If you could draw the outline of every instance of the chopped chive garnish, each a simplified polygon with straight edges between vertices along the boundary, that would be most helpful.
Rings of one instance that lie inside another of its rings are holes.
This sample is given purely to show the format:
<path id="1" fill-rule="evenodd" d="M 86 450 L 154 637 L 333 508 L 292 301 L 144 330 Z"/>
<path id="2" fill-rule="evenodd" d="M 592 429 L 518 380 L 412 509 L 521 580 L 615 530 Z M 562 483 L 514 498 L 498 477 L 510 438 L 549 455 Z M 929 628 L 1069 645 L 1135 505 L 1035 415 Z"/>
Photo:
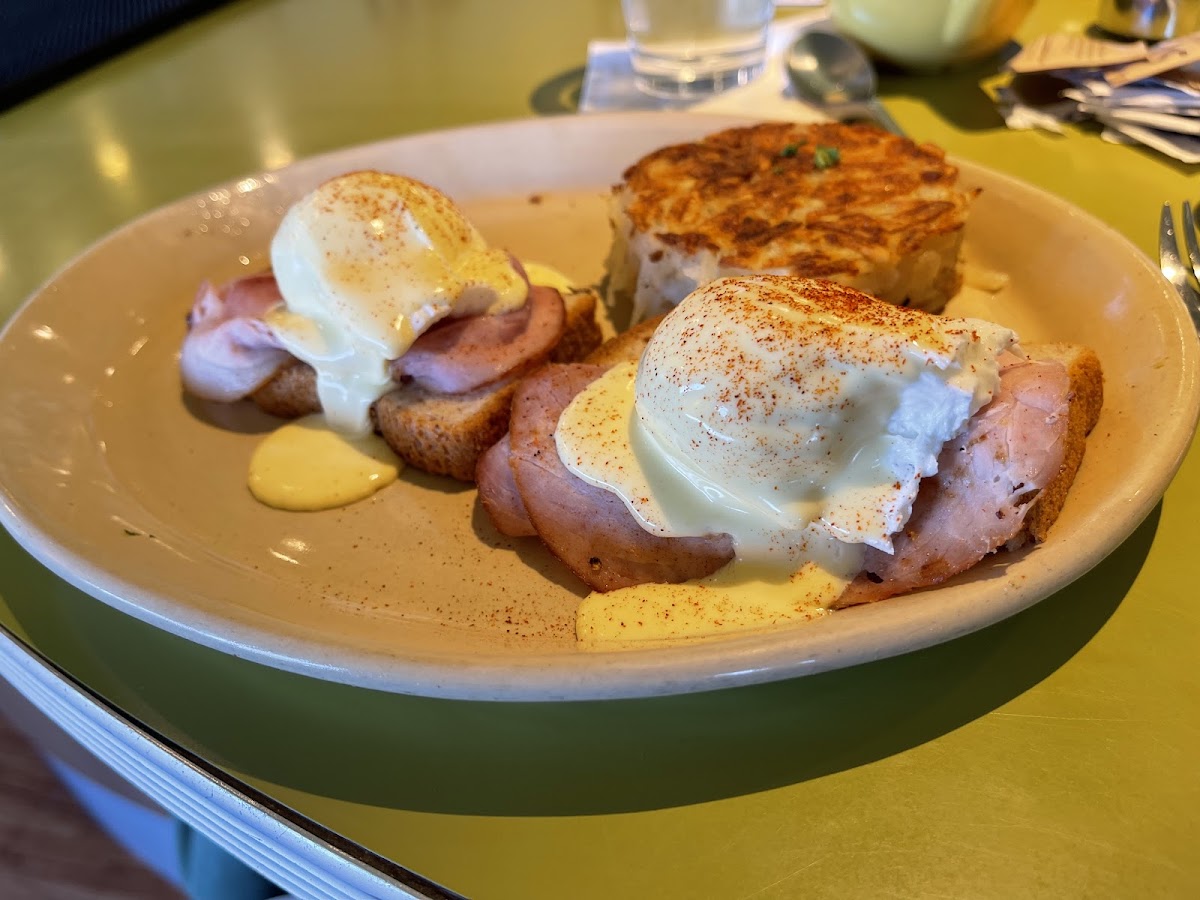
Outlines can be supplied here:
<path id="1" fill-rule="evenodd" d="M 838 165 L 840 162 L 840 153 L 838 149 L 834 147 L 822 146 L 817 146 L 814 152 L 813 160 L 815 168 L 822 170 Z"/>

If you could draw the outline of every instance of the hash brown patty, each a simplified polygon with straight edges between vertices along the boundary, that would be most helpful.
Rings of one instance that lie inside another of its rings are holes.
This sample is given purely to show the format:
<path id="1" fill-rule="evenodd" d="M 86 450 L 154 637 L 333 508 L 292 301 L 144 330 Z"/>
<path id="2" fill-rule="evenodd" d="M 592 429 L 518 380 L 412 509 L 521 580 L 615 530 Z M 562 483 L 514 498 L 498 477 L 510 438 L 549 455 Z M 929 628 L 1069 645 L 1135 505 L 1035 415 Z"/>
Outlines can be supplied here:
<path id="1" fill-rule="evenodd" d="M 669 308 L 701 284 L 720 276 L 756 273 L 790 274 L 830 279 L 891 301 L 938 312 L 960 287 L 957 263 L 968 207 L 973 195 L 958 187 L 958 171 L 936 146 L 917 143 L 869 125 L 767 123 L 723 130 L 695 142 L 659 148 L 629 167 L 613 190 L 611 212 L 615 240 L 609 262 L 610 294 L 634 305 L 634 322 Z"/>

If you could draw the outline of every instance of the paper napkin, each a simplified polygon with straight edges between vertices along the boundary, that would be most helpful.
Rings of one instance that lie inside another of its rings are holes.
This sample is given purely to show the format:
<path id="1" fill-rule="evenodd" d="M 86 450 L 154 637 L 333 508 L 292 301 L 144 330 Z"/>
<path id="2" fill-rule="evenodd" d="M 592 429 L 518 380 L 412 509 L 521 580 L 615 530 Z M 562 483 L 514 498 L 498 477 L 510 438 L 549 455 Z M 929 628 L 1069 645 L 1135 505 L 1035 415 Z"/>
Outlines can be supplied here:
<path id="1" fill-rule="evenodd" d="M 1007 73 L 984 84 L 1012 129 L 1034 128 L 1062 132 L 1062 122 L 1093 119 L 1105 126 L 1101 136 L 1112 142 L 1141 144 L 1188 164 L 1200 163 L 1200 32 L 1153 45 L 1108 41 L 1077 35 L 1049 35 L 1032 42 L 1010 61 Z"/>

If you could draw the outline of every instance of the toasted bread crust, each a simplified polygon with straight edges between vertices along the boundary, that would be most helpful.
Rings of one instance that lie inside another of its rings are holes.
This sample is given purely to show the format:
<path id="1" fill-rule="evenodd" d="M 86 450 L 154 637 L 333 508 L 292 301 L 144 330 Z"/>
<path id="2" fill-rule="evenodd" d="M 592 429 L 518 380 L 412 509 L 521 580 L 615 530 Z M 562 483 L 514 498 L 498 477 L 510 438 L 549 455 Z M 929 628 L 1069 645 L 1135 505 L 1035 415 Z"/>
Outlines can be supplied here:
<path id="1" fill-rule="evenodd" d="M 526 370 L 521 369 L 475 391 L 457 395 L 437 394 L 411 384 L 402 386 L 379 399 L 371 409 L 376 428 L 395 453 L 407 464 L 433 474 L 446 475 L 464 481 L 473 481 L 477 458 L 503 435 L 508 427 L 508 416 L 515 385 Z M 295 361 L 284 367 L 250 397 L 264 411 L 287 419 L 318 412 L 321 408 L 317 392 L 315 371 L 303 362 Z M 601 332 L 595 318 L 597 297 L 590 289 L 565 296 L 566 320 L 564 333 L 552 355 L 553 361 L 574 362 L 601 344 Z"/>
<path id="2" fill-rule="evenodd" d="M 283 418 L 295 418 L 320 411 L 321 407 L 317 392 L 315 371 L 306 363 L 293 359 L 250 396 L 253 402 L 266 412 Z"/>
<path id="3" fill-rule="evenodd" d="M 591 364 L 610 366 L 622 362 L 638 360 L 641 356 L 663 317 L 661 315 L 643 321 L 603 343 L 581 361 Z"/>
<path id="4" fill-rule="evenodd" d="M 593 290 L 581 290 L 563 297 L 566 315 L 563 335 L 551 354 L 550 361 L 555 362 L 574 362 L 581 359 L 600 345 L 603 339 L 600 327 L 595 315 L 598 298 Z"/>
<path id="5" fill-rule="evenodd" d="M 372 408 L 372 416 L 377 430 L 398 457 L 414 467 L 433 474 L 446 475 L 462 481 L 473 482 L 478 458 L 507 431 L 512 398 L 521 375 L 512 375 L 502 381 L 463 395 L 441 395 L 432 393 L 414 385 L 406 385 L 381 397 Z"/>
<path id="6" fill-rule="evenodd" d="M 1057 521 L 1084 457 L 1087 437 L 1098 421 L 1103 401 L 1103 376 L 1099 359 L 1091 349 L 1073 344 L 1058 343 L 1025 346 L 1025 351 L 1033 358 L 1044 360 L 1058 360 L 1066 366 L 1070 383 L 1066 453 L 1058 474 L 1040 493 L 1027 512 L 1020 538 L 1041 542 L 1045 540 L 1051 526 Z"/>

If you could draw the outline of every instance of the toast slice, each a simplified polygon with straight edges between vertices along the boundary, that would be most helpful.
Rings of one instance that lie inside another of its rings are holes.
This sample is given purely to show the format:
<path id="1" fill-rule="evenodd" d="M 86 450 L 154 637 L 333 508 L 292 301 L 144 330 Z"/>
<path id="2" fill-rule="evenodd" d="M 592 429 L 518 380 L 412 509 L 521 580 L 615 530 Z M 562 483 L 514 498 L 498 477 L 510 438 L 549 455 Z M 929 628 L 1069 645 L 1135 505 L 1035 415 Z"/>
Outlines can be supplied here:
<path id="1" fill-rule="evenodd" d="M 589 364 L 611 366 L 618 363 L 636 361 L 640 358 L 664 315 L 659 315 L 643 321 L 609 339 L 584 357 L 582 361 Z"/>
<path id="2" fill-rule="evenodd" d="M 397 455 L 409 465 L 430 473 L 449 476 L 464 481 L 473 481 L 477 458 L 503 435 L 508 427 L 509 410 L 515 386 L 525 371 L 517 371 L 474 391 L 455 395 L 433 393 L 414 384 L 403 385 L 382 397 L 371 409 L 376 429 Z M 283 368 L 250 398 L 264 411 L 288 419 L 320 411 L 314 369 L 298 360 Z M 553 362 L 575 362 L 601 344 L 601 332 L 595 316 L 598 297 L 589 289 L 563 296 L 566 317 L 563 335 L 550 357 Z"/>

